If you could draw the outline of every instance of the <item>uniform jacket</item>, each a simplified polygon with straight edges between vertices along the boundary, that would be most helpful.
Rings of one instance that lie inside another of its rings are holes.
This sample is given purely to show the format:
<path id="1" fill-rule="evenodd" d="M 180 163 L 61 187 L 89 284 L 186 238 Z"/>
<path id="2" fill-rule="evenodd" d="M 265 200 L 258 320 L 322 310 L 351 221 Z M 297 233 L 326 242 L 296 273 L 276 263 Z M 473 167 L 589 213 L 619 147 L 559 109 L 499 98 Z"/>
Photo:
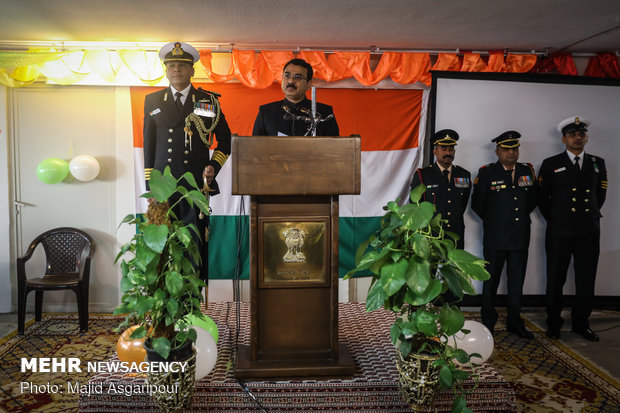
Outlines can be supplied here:
<path id="1" fill-rule="evenodd" d="M 287 105 L 293 114 L 298 115 L 309 116 L 309 112 L 304 113 L 300 109 L 311 109 L 311 101 L 306 98 L 297 104 L 292 103 L 285 99 L 260 106 L 259 111 L 255 121 L 252 134 L 255 136 L 276 136 L 280 135 L 293 136 L 304 136 L 310 125 L 304 121 L 288 119 L 285 119 L 286 112 L 282 109 L 282 105 Z M 317 136 L 339 136 L 339 128 L 334 116 L 329 120 L 318 124 L 317 129 Z M 331 106 L 317 102 L 317 111 L 323 119 L 334 113 Z"/>
<path id="2" fill-rule="evenodd" d="M 223 112 L 219 117 L 215 129 L 210 133 L 215 133 L 217 140 L 217 146 L 210 160 L 209 149 L 201 139 L 194 123 L 191 124 L 192 135 L 191 140 L 191 148 L 185 137 L 185 118 L 192 113 L 197 103 L 211 104 L 217 101 L 217 95 L 200 89 L 196 89 L 192 86 L 184 104 L 181 114 L 178 114 L 170 88 L 163 89 L 146 96 L 144 107 L 144 127 L 143 131 L 145 176 L 147 188 L 151 170 L 155 169 L 163 171 L 166 166 L 170 166 L 172 175 L 178 179 L 186 172 L 191 172 L 200 188 L 203 181 L 202 175 L 204 168 L 208 165 L 212 165 L 217 174 L 230 154 L 231 148 L 231 134 Z M 204 116 L 200 117 L 208 129 L 216 118 Z M 215 190 L 210 195 L 219 194 L 218 183 L 214 180 L 210 187 Z"/>
<path id="3" fill-rule="evenodd" d="M 426 191 L 422 197 L 422 201 L 428 201 L 435 205 L 437 212 L 441 214 L 442 218 L 448 220 L 445 229 L 458 234 L 463 240 L 464 234 L 464 226 L 463 215 L 468 203 L 471 190 L 471 173 L 459 166 L 453 165 L 451 177 L 449 186 L 436 162 L 434 164 L 416 170 L 411 185 L 412 189 L 423 183 L 426 187 Z"/>
<path id="4" fill-rule="evenodd" d="M 557 235 L 591 235 L 600 231 L 601 208 L 605 200 L 607 185 L 607 173 L 604 160 L 596 155 L 585 154 L 580 172 L 575 169 L 567 153 L 563 152 L 543 161 L 539 174 L 540 193 L 539 198 L 539 207 L 548 224 L 548 231 Z"/>
<path id="5" fill-rule="evenodd" d="M 525 249 L 529 246 L 530 230 L 530 213 L 535 209 L 537 200 L 537 184 L 532 164 L 515 163 L 514 181 L 511 182 L 511 177 L 499 161 L 480 168 L 474 183 L 472 199 L 472 208 L 483 221 L 483 245 L 487 248 L 491 248 L 499 250 L 520 250 Z"/>

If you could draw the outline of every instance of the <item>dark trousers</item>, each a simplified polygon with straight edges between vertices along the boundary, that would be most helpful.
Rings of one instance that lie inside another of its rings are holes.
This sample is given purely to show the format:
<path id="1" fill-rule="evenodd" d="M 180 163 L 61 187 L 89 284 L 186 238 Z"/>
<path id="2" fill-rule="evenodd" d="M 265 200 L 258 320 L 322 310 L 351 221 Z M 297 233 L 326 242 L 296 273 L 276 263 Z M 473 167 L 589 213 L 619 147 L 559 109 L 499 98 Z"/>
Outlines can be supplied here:
<path id="1" fill-rule="evenodd" d="M 520 317 L 522 289 L 524 281 L 528 256 L 528 250 L 497 250 L 492 248 L 484 247 L 483 252 L 485 260 L 488 261 L 487 270 L 490 274 L 490 278 L 483 283 L 482 302 L 481 315 L 483 323 L 488 328 L 492 330 L 498 318 L 498 314 L 495 308 L 497 292 L 504 264 L 506 262 L 507 282 L 507 317 L 506 322 L 508 327 L 513 328 L 519 328 L 523 327 L 523 322 Z"/>
<path id="2" fill-rule="evenodd" d="M 186 225 L 191 224 L 195 225 L 198 232 L 197 233 L 190 229 L 192 236 L 194 242 L 199 251 L 201 259 L 201 264 L 193 263 L 195 268 L 197 268 L 199 272 L 199 276 L 204 282 L 208 284 L 208 244 L 205 240 L 205 232 L 209 225 L 209 216 L 207 215 L 201 219 L 199 217 L 199 209 L 191 206 L 186 202 L 182 201 L 177 204 L 173 209 L 173 211 L 179 220 L 180 218 Z M 173 199 L 172 203 L 176 202 L 179 199 Z"/>
<path id="3" fill-rule="evenodd" d="M 600 249 L 600 231 L 590 236 L 583 236 L 577 237 L 552 235 L 547 230 L 545 242 L 547 261 L 547 280 L 546 291 L 547 325 L 550 330 L 559 331 L 563 323 L 561 313 L 563 306 L 563 288 L 566 281 L 571 255 L 574 261 L 575 283 L 575 303 L 572 309 L 572 329 L 580 331 L 589 327 L 589 319 L 592 309 L 597 268 Z"/>

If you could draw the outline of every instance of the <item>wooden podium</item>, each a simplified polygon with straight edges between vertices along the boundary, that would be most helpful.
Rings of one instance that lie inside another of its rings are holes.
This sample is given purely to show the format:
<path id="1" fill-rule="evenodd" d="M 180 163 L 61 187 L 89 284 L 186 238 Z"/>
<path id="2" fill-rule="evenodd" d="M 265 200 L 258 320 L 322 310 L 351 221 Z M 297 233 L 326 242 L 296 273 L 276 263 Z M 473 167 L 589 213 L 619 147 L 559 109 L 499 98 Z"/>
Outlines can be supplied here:
<path id="1" fill-rule="evenodd" d="M 241 378 L 317 376 L 345 376 L 354 374 L 354 363 L 347 349 L 338 342 L 338 194 L 360 194 L 360 137 L 232 137 L 232 193 L 238 195 L 251 195 L 250 222 L 250 345 L 239 345 L 234 375 Z"/>

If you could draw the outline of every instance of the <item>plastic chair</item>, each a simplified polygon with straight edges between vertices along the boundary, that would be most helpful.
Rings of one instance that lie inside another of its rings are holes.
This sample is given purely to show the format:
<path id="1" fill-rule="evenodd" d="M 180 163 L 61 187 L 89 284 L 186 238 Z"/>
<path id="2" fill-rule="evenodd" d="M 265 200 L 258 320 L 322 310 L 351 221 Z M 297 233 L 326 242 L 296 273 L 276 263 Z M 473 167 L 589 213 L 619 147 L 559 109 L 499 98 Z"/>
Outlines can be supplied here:
<path id="1" fill-rule="evenodd" d="M 24 335 L 25 310 L 28 293 L 33 290 L 36 292 L 35 299 L 35 321 L 41 321 L 44 290 L 53 290 L 70 289 L 74 291 L 77 298 L 80 332 L 85 332 L 88 328 L 88 304 L 90 269 L 91 261 L 95 251 L 95 244 L 92 238 L 86 233 L 76 228 L 64 227 L 49 230 L 38 236 L 30 245 L 25 255 L 17 259 L 18 301 L 18 334 Z M 41 243 L 44 249 L 46 260 L 46 268 L 43 277 L 27 279 L 25 263 L 32 257 L 36 247 Z M 88 254 L 85 258 L 82 273 L 80 276 L 80 267 L 82 256 L 86 247 L 88 247 Z"/>

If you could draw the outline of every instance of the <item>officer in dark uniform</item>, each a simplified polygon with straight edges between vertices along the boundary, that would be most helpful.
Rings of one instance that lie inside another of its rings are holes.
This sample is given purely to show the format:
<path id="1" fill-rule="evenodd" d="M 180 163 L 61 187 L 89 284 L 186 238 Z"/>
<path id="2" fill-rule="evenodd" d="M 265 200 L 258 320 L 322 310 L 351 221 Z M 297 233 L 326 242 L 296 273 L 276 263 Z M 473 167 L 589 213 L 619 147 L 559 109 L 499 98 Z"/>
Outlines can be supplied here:
<path id="1" fill-rule="evenodd" d="M 311 117 L 311 102 L 306 96 L 306 92 L 312 85 L 313 70 L 311 65 L 302 59 L 297 58 L 291 60 L 284 65 L 281 87 L 286 97 L 282 100 L 259 106 L 259 112 L 254 122 L 253 136 L 299 136 L 310 135 Z M 321 103 L 317 103 L 316 110 L 321 120 L 317 125 L 316 136 L 339 136 L 339 128 L 333 113 L 332 107 Z"/>
<path id="2" fill-rule="evenodd" d="M 588 137 L 587 131 L 590 122 L 582 116 L 574 116 L 561 121 L 557 128 L 562 135 L 562 141 L 566 146 L 566 151 L 544 160 L 541 167 L 539 177 L 540 194 L 539 207 L 547 222 L 545 244 L 547 260 L 547 285 L 546 289 L 547 309 L 547 335 L 553 339 L 558 339 L 563 322 L 561 315 L 563 304 L 563 287 L 565 283 L 569 264 L 572 256 L 574 261 L 575 283 L 575 303 L 572 309 L 572 330 L 591 341 L 599 341 L 598 335 L 589 328 L 589 317 L 591 312 L 600 247 L 600 210 L 605 200 L 607 185 L 607 174 L 604 159 L 584 152 Z"/>
<path id="3" fill-rule="evenodd" d="M 205 183 L 205 189 L 211 196 L 220 192 L 215 177 L 231 153 L 231 133 L 219 103 L 217 94 L 196 88 L 191 83 L 191 78 L 194 74 L 194 64 L 199 58 L 199 52 L 190 45 L 180 42 L 173 42 L 162 47 L 158 55 L 166 67 L 166 74 L 171 86 L 146 96 L 144 106 L 144 127 L 143 132 L 145 177 L 148 190 L 151 171 L 155 169 L 162 171 L 169 165 L 174 177 L 179 178 L 186 172 L 191 172 L 199 185 Z M 201 252 L 202 263 L 199 276 L 206 282 L 208 278 L 208 217 L 199 217 L 199 210 L 184 203 L 180 203 L 173 209 L 179 219 L 197 226 L 201 237 L 195 237 Z M 213 141 L 213 135 L 217 135 L 217 146 L 211 159 L 208 153 Z"/>
<path id="4" fill-rule="evenodd" d="M 523 338 L 530 339 L 534 336 L 525 329 L 524 323 L 520 316 L 522 289 L 526 272 L 530 234 L 530 214 L 536 206 L 537 191 L 534 170 L 531 164 L 518 163 L 520 134 L 515 131 L 507 131 L 492 140 L 496 145 L 497 162 L 481 167 L 474 182 L 472 201 L 472 208 L 483 221 L 483 254 L 488 263 L 487 268 L 491 278 L 483 283 L 481 316 L 483 323 L 492 333 L 498 317 L 495 307 L 497 291 L 504 263 L 507 262 L 507 330 Z"/>
<path id="5" fill-rule="evenodd" d="M 437 213 L 441 214 L 442 218 L 448 221 L 444 228 L 456 234 L 461 238 L 457 242 L 457 248 L 464 249 L 464 227 L 463 215 L 468 204 L 471 188 L 471 174 L 463 168 L 454 164 L 455 150 L 459 136 L 456 131 L 449 129 L 444 129 L 435 133 L 431 138 L 431 145 L 433 145 L 433 152 L 436 162 L 428 166 L 415 171 L 411 185 L 412 189 L 422 184 L 426 186 L 426 191 L 421 200 L 434 203 Z"/>

